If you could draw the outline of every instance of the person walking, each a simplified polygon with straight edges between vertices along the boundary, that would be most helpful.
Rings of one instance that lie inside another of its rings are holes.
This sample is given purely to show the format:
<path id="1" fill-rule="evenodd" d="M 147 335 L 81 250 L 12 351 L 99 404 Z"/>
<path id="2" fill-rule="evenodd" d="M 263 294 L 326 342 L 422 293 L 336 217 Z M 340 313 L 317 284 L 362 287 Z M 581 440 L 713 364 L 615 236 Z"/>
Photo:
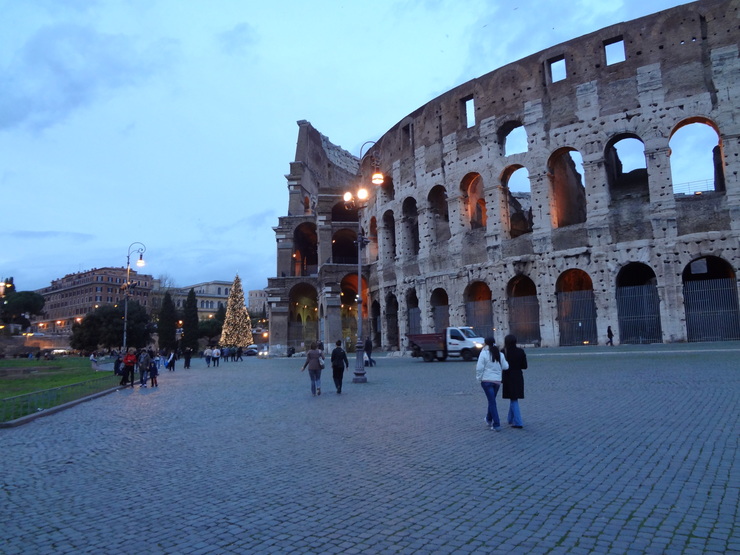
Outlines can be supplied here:
<path id="1" fill-rule="evenodd" d="M 184 369 L 190 369 L 192 354 L 192 348 L 188 347 L 185 350 L 183 355 L 184 359 Z"/>
<path id="2" fill-rule="evenodd" d="M 501 385 L 502 375 L 502 371 L 510 368 L 506 359 L 500 352 L 493 337 L 489 337 L 485 339 L 485 346 L 479 356 L 476 366 L 476 376 L 486 396 L 488 403 L 488 407 L 485 419 L 486 424 L 493 430 L 499 432 L 501 427 L 496 404 L 496 395 Z"/>
<path id="3" fill-rule="evenodd" d="M 138 360 L 140 376 L 140 387 L 147 388 L 147 374 L 149 371 L 151 361 L 151 357 L 147 350 L 142 350 Z"/>
<path id="4" fill-rule="evenodd" d="M 158 368 L 156 363 L 152 360 L 149 367 L 149 374 L 151 382 L 151 387 L 158 387 Z M 150 355 L 154 353 L 150 352 Z"/>
<path id="5" fill-rule="evenodd" d="M 343 377 L 344 371 L 349 365 L 346 353 L 342 347 L 342 343 L 341 340 L 337 340 L 335 349 L 332 351 L 330 360 L 332 367 L 333 379 L 336 389 L 337 394 L 342 394 Z"/>
<path id="6" fill-rule="evenodd" d="M 234 361 L 243 361 L 242 354 L 243 356 L 243 349 L 242 347 L 238 347 L 236 351 L 236 360 Z"/>
<path id="7" fill-rule="evenodd" d="M 373 348 L 373 343 L 369 336 L 366 339 L 364 346 L 365 353 L 367 354 L 368 360 L 368 366 L 375 366 L 376 362 L 371 356 Z"/>
<path id="8" fill-rule="evenodd" d="M 213 351 L 212 350 L 210 346 L 208 346 L 205 350 L 203 354 L 208 368 L 210 368 L 212 356 Z"/>
<path id="9" fill-rule="evenodd" d="M 172 350 L 169 355 L 167 359 L 166 368 L 170 371 L 174 372 L 175 370 L 176 355 L 174 350 Z"/>
<path id="10" fill-rule="evenodd" d="M 132 389 L 134 386 L 134 376 L 137 359 L 134 348 L 129 348 L 126 354 L 123 359 L 123 378 L 120 383 L 120 385 L 125 386 L 128 384 L 130 377 L 130 382 Z"/>
<path id="11" fill-rule="evenodd" d="M 608 338 L 607 345 L 613 346 L 614 344 L 613 342 L 614 334 L 612 330 L 611 326 L 608 326 L 607 331 L 607 336 Z"/>
<path id="12" fill-rule="evenodd" d="M 308 367 L 311 384 L 311 391 L 314 396 L 321 395 L 321 372 L 324 366 L 324 358 L 322 352 L 318 350 L 316 342 L 311 342 L 310 349 L 306 354 L 306 360 L 301 370 L 302 372 Z"/>
<path id="13" fill-rule="evenodd" d="M 217 345 L 213 350 L 212 353 L 212 358 L 213 366 L 218 368 L 221 355 L 221 351 Z"/>
<path id="14" fill-rule="evenodd" d="M 527 368 L 527 360 L 525 351 L 517 346 L 517 340 L 514 335 L 510 334 L 505 337 L 503 353 L 510 367 L 502 373 L 502 398 L 510 400 L 509 410 L 507 418 L 507 422 L 512 428 L 523 429 L 523 423 L 520 411 L 518 400 L 524 398 L 524 383 L 522 370 Z"/>

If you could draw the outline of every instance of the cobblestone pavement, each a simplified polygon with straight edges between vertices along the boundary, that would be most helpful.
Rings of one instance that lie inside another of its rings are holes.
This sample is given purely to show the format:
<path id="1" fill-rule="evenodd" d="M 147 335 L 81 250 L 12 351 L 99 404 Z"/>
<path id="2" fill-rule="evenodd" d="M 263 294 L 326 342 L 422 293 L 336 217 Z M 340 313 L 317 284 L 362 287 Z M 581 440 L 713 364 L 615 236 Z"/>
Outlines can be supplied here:
<path id="1" fill-rule="evenodd" d="M 485 397 L 474 377 L 474 363 L 439 362 L 379 356 L 365 384 L 352 384 L 350 371 L 342 395 L 335 394 L 329 370 L 324 372 L 322 396 L 311 397 L 308 374 L 298 372 L 303 360 L 291 358 L 224 363 L 214 370 L 195 360 L 192 369 L 161 373 L 159 389 L 125 389 L 15 428 L 0 430 L 2 501 L 0 505 L 0 552 L 7 554 L 94 553 L 106 554 L 179 553 L 739 553 L 738 510 L 738 408 L 740 343 L 694 345 L 529 350 L 530 369 L 526 371 L 526 397 L 521 403 L 525 427 L 492 432 L 484 427 Z M 504 422 L 509 403 L 499 397 L 499 412 Z"/>

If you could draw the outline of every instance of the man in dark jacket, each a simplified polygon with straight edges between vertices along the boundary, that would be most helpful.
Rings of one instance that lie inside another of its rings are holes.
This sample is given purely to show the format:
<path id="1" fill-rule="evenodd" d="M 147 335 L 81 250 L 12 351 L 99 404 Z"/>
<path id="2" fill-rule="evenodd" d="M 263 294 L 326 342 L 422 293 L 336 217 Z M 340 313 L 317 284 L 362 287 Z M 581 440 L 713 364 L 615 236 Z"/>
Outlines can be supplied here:
<path id="1" fill-rule="evenodd" d="M 372 354 L 373 344 L 369 336 L 367 338 L 364 345 L 365 354 L 366 353 L 368 358 L 367 363 L 368 366 L 374 366 L 376 363 L 374 359 L 372 359 L 371 354 Z"/>
<path id="2" fill-rule="evenodd" d="M 341 394 L 344 370 L 349 365 L 346 353 L 341 346 L 342 344 L 341 340 L 337 340 L 335 349 L 332 351 L 331 358 L 331 362 L 333 374 L 333 379 L 337 390 L 337 394 Z"/>

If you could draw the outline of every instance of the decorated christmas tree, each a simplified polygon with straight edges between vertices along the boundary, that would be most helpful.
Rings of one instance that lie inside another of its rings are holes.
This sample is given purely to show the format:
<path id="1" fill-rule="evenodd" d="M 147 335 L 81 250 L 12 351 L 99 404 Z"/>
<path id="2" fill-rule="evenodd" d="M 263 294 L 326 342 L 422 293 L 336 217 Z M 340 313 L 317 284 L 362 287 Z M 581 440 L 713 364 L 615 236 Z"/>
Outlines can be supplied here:
<path id="1" fill-rule="evenodd" d="M 244 295 L 240 278 L 237 273 L 234 281 L 227 301 L 226 314 L 224 322 L 220 341 L 221 345 L 231 347 L 245 347 L 251 345 L 253 342 L 251 319 L 245 304 Z"/>

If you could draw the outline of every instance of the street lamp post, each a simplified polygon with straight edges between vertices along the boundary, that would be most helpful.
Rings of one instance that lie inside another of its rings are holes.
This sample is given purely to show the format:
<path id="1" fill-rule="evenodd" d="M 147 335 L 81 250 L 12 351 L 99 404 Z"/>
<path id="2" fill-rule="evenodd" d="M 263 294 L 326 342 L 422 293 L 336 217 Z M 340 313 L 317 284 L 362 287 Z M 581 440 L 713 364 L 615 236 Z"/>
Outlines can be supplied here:
<path id="1" fill-rule="evenodd" d="M 363 148 L 367 145 L 374 145 L 375 141 L 367 141 L 360 147 L 359 186 L 355 193 L 349 192 L 344 193 L 344 201 L 349 206 L 353 206 L 357 209 L 358 219 L 357 252 L 358 263 L 357 280 L 357 328 L 356 361 L 353 383 L 367 383 L 364 359 L 363 325 L 362 272 L 362 250 L 370 241 L 364 234 L 360 217 L 360 211 L 367 206 L 366 202 L 369 197 L 369 191 L 362 186 L 362 176 Z M 376 186 L 382 185 L 385 179 L 379 168 L 378 159 L 372 154 L 371 159 L 373 170 L 371 181 Z"/>
<path id="2" fill-rule="evenodd" d="M 142 267 L 146 264 L 143 258 L 143 253 L 146 252 L 146 248 L 144 244 L 139 242 L 135 242 L 130 245 L 128 249 L 126 269 L 126 277 L 124 301 L 124 319 L 123 342 L 122 352 L 125 353 L 127 350 L 127 334 L 128 312 L 128 306 L 129 292 L 131 287 L 130 276 L 130 258 L 132 253 L 139 253 L 139 258 L 136 262 L 137 267 Z M 137 244 L 138 248 L 134 248 Z"/>

